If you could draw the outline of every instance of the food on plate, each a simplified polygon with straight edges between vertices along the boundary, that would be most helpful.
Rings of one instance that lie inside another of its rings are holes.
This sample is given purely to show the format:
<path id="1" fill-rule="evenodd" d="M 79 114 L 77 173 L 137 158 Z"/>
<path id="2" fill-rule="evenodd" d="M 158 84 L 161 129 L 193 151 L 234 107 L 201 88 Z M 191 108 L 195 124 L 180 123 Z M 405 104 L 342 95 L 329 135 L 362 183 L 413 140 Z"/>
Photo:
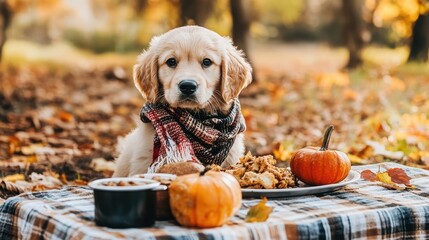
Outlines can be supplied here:
<path id="1" fill-rule="evenodd" d="M 351 163 L 347 155 L 343 152 L 335 150 L 329 150 L 328 148 L 331 134 L 334 128 L 331 124 L 326 130 L 321 148 L 315 147 L 306 147 L 299 150 L 292 156 L 290 164 L 292 173 L 301 181 L 310 185 L 323 185 L 337 183 L 343 180 L 348 176 L 351 167 Z"/>
<path id="2" fill-rule="evenodd" d="M 120 186 L 118 187 L 127 186 L 140 186 L 148 184 L 144 182 L 126 181 L 122 180 L 120 181 L 112 181 L 104 182 L 100 183 L 100 185 L 105 186 Z"/>
<path id="3" fill-rule="evenodd" d="M 241 206 L 242 195 L 240 186 L 237 181 L 232 175 L 223 172 L 211 171 L 207 167 L 203 172 L 195 174 L 190 174 L 177 177 L 171 184 L 169 189 L 170 205 L 173 214 L 175 218 L 181 225 L 191 227 L 199 227 L 204 228 L 215 227 L 223 225 Z"/>
<path id="4" fill-rule="evenodd" d="M 194 173 L 198 173 L 203 171 L 204 170 L 204 166 L 200 164 L 199 163 L 186 161 L 187 162 L 182 161 L 184 162 L 180 162 L 168 164 L 164 165 L 158 169 L 157 173 L 165 173 L 174 174 L 178 176 Z"/>
<path id="5" fill-rule="evenodd" d="M 258 156 L 253 156 L 250 152 L 243 156 L 237 164 L 224 169 L 217 165 L 211 165 L 212 169 L 219 171 L 223 171 L 232 175 L 237 179 L 242 188 L 263 189 L 278 189 L 295 187 L 295 178 L 289 169 L 277 167 L 275 165 L 276 161 L 272 155 Z"/>

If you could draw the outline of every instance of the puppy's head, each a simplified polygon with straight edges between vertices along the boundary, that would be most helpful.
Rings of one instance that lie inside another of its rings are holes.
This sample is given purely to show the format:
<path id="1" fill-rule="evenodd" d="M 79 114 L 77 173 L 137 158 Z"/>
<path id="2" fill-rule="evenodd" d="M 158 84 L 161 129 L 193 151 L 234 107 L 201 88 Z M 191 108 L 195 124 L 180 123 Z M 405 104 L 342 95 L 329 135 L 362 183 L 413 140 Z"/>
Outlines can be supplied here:
<path id="1" fill-rule="evenodd" d="M 208 110 L 212 111 L 226 109 L 233 98 L 237 97 L 241 90 L 251 82 L 251 68 L 249 64 L 244 58 L 242 53 L 233 46 L 230 38 L 225 38 L 210 30 L 196 26 L 187 26 L 174 29 L 160 36 L 153 38 L 148 49 L 138 56 L 137 63 L 134 67 L 134 81 L 137 88 L 149 103 L 164 102 L 175 108 L 186 108 L 196 110 Z"/>

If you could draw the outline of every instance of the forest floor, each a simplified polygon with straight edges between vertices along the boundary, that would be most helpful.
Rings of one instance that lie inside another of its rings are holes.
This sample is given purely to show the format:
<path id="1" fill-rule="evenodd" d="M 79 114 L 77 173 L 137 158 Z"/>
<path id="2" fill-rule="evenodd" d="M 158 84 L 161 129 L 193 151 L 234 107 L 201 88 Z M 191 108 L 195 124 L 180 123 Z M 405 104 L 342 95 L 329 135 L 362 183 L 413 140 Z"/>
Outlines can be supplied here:
<path id="1" fill-rule="evenodd" d="M 247 125 L 245 146 L 255 155 L 272 154 L 280 161 L 288 161 L 293 151 L 308 145 L 320 146 L 324 130 L 330 123 L 335 126 L 330 148 L 347 152 L 353 164 L 366 164 L 387 161 L 392 161 L 429 170 L 429 64 L 403 64 L 406 54 L 406 49 L 367 48 L 364 53 L 365 61 L 364 67 L 351 71 L 340 70 L 346 59 L 346 51 L 321 44 L 290 44 L 272 43 L 252 45 L 251 59 L 256 71 L 257 81 L 243 91 L 240 100 Z M 107 54 L 97 55 L 77 50 L 67 45 L 57 44 L 45 47 L 18 41 L 12 41 L 6 44 L 4 62 L 0 69 L 0 178 L 36 189 L 43 189 L 62 184 L 85 184 L 93 179 L 110 176 L 114 165 L 113 160 L 117 156 L 116 145 L 118 139 L 124 136 L 134 127 L 138 112 L 144 102 L 132 82 L 131 70 L 137 54 Z"/>

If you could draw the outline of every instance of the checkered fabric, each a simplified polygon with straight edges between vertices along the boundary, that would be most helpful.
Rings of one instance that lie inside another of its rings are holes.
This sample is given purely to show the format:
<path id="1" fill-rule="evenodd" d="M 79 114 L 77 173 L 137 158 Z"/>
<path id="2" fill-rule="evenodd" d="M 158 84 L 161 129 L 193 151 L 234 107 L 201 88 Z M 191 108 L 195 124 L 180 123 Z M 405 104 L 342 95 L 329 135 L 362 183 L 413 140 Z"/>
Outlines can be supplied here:
<path id="1" fill-rule="evenodd" d="M 314 239 L 398 239 L 429 239 L 429 171 L 404 166 L 392 163 L 384 163 L 388 167 L 401 167 L 413 178 L 412 182 L 419 190 L 403 191 L 391 190 L 381 187 L 377 183 L 359 180 L 336 191 L 322 194 L 283 198 L 269 199 L 268 204 L 275 208 L 267 221 L 262 223 L 247 223 L 243 220 L 249 208 L 261 200 L 257 199 L 244 199 L 242 207 L 236 215 L 224 226 L 210 229 L 185 228 L 180 226 L 174 221 L 157 221 L 154 227 L 146 228 L 114 229 L 96 226 L 94 222 L 94 209 L 92 191 L 84 187 L 68 187 L 58 190 L 28 193 L 7 199 L 0 207 L 0 239 L 158 239 Z M 365 169 L 378 170 L 378 165 L 366 165 L 352 168 L 359 172 Z"/>

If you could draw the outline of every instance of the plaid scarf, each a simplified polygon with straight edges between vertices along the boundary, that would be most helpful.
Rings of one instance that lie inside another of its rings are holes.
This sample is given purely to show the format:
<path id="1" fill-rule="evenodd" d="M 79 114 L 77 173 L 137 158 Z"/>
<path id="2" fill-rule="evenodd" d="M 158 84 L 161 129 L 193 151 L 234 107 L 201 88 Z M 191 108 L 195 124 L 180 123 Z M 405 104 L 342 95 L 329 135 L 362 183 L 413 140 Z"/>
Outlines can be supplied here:
<path id="1" fill-rule="evenodd" d="M 175 108 L 171 108 L 165 105 L 157 103 L 153 104 L 149 103 L 145 104 L 141 110 L 140 115 L 141 120 L 146 123 L 151 122 L 156 132 L 154 140 L 153 153 L 153 162 L 148 172 L 154 172 L 160 167 L 165 164 L 181 161 L 192 161 L 200 163 L 204 165 L 217 164 L 221 164 L 226 158 L 234 142 L 236 135 L 244 131 L 246 127 L 243 117 L 240 110 L 240 104 L 238 99 L 234 99 L 233 104 L 227 115 L 220 114 L 216 115 L 207 115 L 201 112 L 195 113 L 185 109 Z"/>

